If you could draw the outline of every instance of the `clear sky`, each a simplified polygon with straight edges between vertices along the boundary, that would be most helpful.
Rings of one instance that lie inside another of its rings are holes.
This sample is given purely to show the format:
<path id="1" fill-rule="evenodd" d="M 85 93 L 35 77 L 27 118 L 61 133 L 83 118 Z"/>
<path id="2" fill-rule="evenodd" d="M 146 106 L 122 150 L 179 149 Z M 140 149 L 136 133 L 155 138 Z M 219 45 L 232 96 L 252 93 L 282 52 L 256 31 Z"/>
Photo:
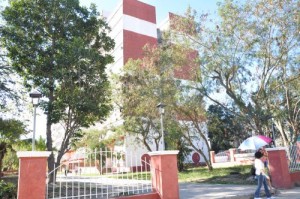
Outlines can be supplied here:
<path id="1" fill-rule="evenodd" d="M 168 11 L 177 14 L 184 14 L 188 6 L 190 6 L 199 13 L 206 12 L 213 14 L 217 11 L 217 2 L 223 1 L 221 0 L 139 0 L 142 2 L 152 5 L 156 7 L 157 23 L 158 24 L 164 20 L 168 15 Z M 120 2 L 122 0 L 80 0 L 81 4 L 87 6 L 91 5 L 89 4 L 94 2 L 97 6 L 97 8 L 100 12 L 100 10 L 110 11 L 114 9 Z"/>

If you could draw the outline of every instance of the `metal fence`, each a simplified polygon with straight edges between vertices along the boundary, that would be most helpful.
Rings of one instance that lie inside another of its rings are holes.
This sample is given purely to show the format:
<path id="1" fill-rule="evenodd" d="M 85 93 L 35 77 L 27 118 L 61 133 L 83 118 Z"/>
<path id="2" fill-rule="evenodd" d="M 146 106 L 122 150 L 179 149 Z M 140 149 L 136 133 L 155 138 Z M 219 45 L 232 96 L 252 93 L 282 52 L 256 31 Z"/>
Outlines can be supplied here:
<path id="1" fill-rule="evenodd" d="M 82 153 L 64 162 L 48 174 L 47 178 L 47 182 L 49 182 L 49 177 L 53 176 L 52 181 L 55 183 L 47 183 L 46 190 L 46 199 L 83 199 L 87 198 L 92 199 L 114 198 L 120 196 L 127 196 L 131 195 L 149 193 L 153 190 L 150 171 L 149 156 L 140 154 L 126 154 L 122 152 L 117 152 L 105 150 L 105 151 L 100 150 L 90 153 Z"/>
<path id="2" fill-rule="evenodd" d="M 289 171 L 291 172 L 300 171 L 300 146 L 298 145 L 294 145 L 289 147 L 288 147 L 286 151 L 287 152 L 287 156 L 289 163 Z"/>

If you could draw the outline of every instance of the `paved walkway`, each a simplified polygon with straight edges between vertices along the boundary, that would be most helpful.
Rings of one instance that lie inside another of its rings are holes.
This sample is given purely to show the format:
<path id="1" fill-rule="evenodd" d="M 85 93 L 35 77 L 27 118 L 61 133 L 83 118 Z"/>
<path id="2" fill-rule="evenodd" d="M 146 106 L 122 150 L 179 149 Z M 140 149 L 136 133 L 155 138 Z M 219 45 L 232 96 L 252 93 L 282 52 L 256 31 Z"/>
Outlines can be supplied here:
<path id="1" fill-rule="evenodd" d="M 214 184 L 191 183 L 190 183 L 179 183 L 180 193 L 180 199 L 222 199 L 253 199 L 253 195 L 256 188 L 256 185 L 246 185 Z M 278 190 L 274 197 L 277 199 L 300 199 L 300 187 L 296 187 L 292 189 Z M 265 196 L 261 198 L 266 198 Z"/>

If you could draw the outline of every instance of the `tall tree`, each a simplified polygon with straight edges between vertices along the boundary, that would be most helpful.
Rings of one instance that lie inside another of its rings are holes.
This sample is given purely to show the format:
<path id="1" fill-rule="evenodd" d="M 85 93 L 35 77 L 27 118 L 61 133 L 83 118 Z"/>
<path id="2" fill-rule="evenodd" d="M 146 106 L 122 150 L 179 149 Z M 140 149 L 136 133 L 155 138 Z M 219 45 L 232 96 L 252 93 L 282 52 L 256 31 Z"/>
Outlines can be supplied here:
<path id="1" fill-rule="evenodd" d="M 220 18 L 215 21 L 209 21 L 209 16 L 205 14 L 199 15 L 195 12 L 188 10 L 184 19 L 180 17 L 173 21 L 172 26 L 178 31 L 170 37 L 186 46 L 198 50 L 199 54 L 201 72 L 198 76 L 198 90 L 209 100 L 230 110 L 236 115 L 243 119 L 245 127 L 263 135 L 268 131 L 270 120 L 273 116 L 277 124 L 287 124 L 286 129 L 292 127 L 282 115 L 286 110 L 294 124 L 293 134 L 298 136 L 299 112 L 299 105 L 297 96 L 283 89 L 279 92 L 278 88 L 292 89 L 291 82 L 299 81 L 299 1 L 291 0 L 280 1 L 274 0 L 259 0 L 241 1 L 225 0 L 219 7 L 218 13 Z M 227 101 L 223 101 L 214 94 L 218 92 L 222 93 L 227 97 Z M 281 130 L 284 145 L 288 144 L 286 137 L 291 137 Z M 284 81 L 277 81 L 282 77 Z"/>
<path id="2" fill-rule="evenodd" d="M 182 66 L 186 65 L 190 66 L 195 62 L 189 59 L 191 54 L 190 49 L 183 48 L 174 44 L 170 44 L 163 43 L 155 47 L 146 46 L 144 50 L 144 56 L 142 59 L 129 61 L 125 66 L 120 79 L 123 84 L 121 88 L 122 92 L 119 94 L 122 107 L 122 111 L 125 121 L 125 127 L 129 132 L 139 134 L 142 143 L 150 150 L 150 143 L 156 143 L 156 151 L 158 148 L 158 144 L 162 137 L 162 133 L 160 127 L 159 114 L 155 107 L 160 102 L 167 104 L 164 116 L 164 129 L 165 139 L 169 149 L 186 150 L 179 153 L 184 155 L 189 154 L 191 147 L 201 154 L 209 168 L 212 169 L 210 162 L 210 158 L 206 156 L 205 152 L 209 147 L 205 125 L 205 110 L 201 95 L 195 94 L 195 89 L 191 91 L 191 88 L 186 86 L 186 82 L 175 75 L 184 73 Z M 182 54 L 186 55 L 185 59 L 176 59 L 176 54 Z M 180 143 L 188 143 L 188 147 L 183 147 Z M 179 164 L 179 169 L 182 169 L 182 164 Z"/>
<path id="3" fill-rule="evenodd" d="M 119 99 L 118 103 L 121 107 L 123 116 L 125 121 L 124 126 L 127 131 L 136 134 L 138 141 L 144 144 L 146 148 L 150 151 L 152 150 L 150 146 L 154 142 L 157 151 L 159 146 L 159 142 L 162 137 L 162 133 L 160 129 L 159 117 L 159 113 L 156 107 L 159 102 L 163 102 L 164 104 L 168 104 L 175 93 L 175 87 L 170 85 L 175 83 L 168 78 L 170 71 L 168 68 L 158 66 L 167 66 L 167 54 L 162 55 L 163 50 L 155 47 L 147 46 L 145 48 L 145 55 L 142 59 L 136 60 L 130 60 L 124 67 L 122 76 L 116 76 L 116 81 L 120 81 L 122 84 L 119 88 Z"/>
<path id="4" fill-rule="evenodd" d="M 25 85 L 29 88 L 37 87 L 46 99 L 41 103 L 47 115 L 46 131 L 47 151 L 53 151 L 51 126 L 60 121 L 64 123 L 65 131 L 60 149 L 56 161 L 59 165 L 60 159 L 65 152 L 69 145 L 70 139 L 79 131 L 80 127 L 87 127 L 95 122 L 103 119 L 108 113 L 110 109 L 109 86 L 105 72 L 105 66 L 114 60 L 107 52 L 114 48 L 114 41 L 107 34 L 109 28 L 102 18 L 100 18 L 95 6 L 92 3 L 91 8 L 81 7 L 78 0 L 12 0 L 2 13 L 5 24 L 1 30 L 1 38 L 7 51 L 13 67 L 25 80 Z M 54 167 L 54 157 L 52 153 L 48 160 L 48 168 L 51 172 Z"/>

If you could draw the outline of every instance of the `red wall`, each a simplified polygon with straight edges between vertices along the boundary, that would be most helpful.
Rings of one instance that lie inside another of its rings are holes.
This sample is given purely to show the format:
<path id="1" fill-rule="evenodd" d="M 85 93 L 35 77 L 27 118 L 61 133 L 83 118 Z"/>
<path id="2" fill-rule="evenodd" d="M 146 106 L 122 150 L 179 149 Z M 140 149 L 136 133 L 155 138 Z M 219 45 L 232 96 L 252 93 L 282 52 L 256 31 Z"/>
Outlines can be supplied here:
<path id="1" fill-rule="evenodd" d="M 292 184 L 293 182 L 293 186 L 299 186 L 300 184 L 300 172 L 299 171 L 297 172 L 290 173 Z"/>
<path id="2" fill-rule="evenodd" d="M 124 42 L 123 46 L 124 58 L 124 63 L 125 65 L 129 58 L 135 59 L 142 58 L 143 56 L 143 48 L 147 43 L 151 45 L 156 45 L 157 43 L 157 39 L 152 37 L 147 36 L 135 33 L 131 31 L 123 30 L 124 32 Z"/>
<path id="3" fill-rule="evenodd" d="M 123 13 L 127 15 L 135 17 L 146 21 L 151 22 L 156 24 L 156 14 L 155 7 L 136 0 L 123 0 Z"/>
<path id="4" fill-rule="evenodd" d="M 195 78 L 196 72 L 198 65 L 195 61 L 196 60 L 198 56 L 198 52 L 194 50 L 190 50 L 189 52 L 185 52 L 188 61 L 182 66 L 177 67 L 174 72 L 175 77 L 179 79 L 189 80 L 193 80 Z"/>

